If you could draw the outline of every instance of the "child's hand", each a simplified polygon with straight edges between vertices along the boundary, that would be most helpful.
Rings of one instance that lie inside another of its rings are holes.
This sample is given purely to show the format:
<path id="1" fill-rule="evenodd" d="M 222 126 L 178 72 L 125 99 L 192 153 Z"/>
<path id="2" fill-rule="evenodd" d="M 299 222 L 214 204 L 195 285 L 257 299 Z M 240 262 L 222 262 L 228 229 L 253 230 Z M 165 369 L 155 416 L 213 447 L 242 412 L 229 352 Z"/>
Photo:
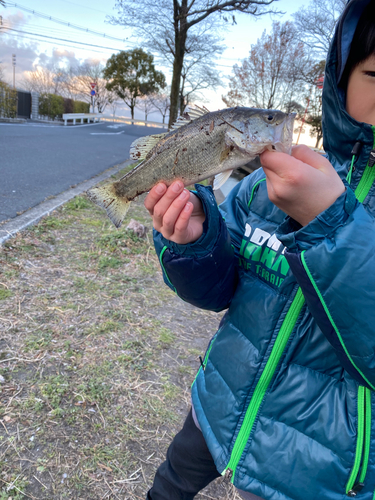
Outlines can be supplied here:
<path id="1" fill-rule="evenodd" d="M 282 210 L 302 225 L 306 225 L 319 214 L 332 205 L 335 201 L 345 190 L 345 186 L 333 167 L 327 159 L 303 145 L 293 147 L 292 156 L 282 153 L 266 151 L 260 156 L 262 165 L 267 178 L 267 187 L 270 200 Z"/>
<path id="2" fill-rule="evenodd" d="M 152 217 L 154 228 L 162 234 L 165 238 L 178 244 L 185 244 L 194 242 L 203 234 L 203 224 L 205 217 L 202 204 L 199 198 L 192 193 L 185 189 L 181 181 L 176 181 L 168 187 L 163 183 L 159 183 L 151 189 L 145 200 L 144 205 Z"/>

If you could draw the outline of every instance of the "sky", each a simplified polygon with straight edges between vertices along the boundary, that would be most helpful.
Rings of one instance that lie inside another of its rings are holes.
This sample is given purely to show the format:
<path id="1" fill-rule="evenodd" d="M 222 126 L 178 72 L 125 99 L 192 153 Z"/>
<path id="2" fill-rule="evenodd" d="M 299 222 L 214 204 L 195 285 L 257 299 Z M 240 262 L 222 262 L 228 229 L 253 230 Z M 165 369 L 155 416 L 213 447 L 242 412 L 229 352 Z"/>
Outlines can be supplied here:
<path id="1" fill-rule="evenodd" d="M 104 63 L 114 53 L 140 46 L 131 29 L 123 29 L 120 25 L 113 26 L 106 21 L 107 16 L 116 14 L 115 0 L 77 0 L 55 0 L 48 2 L 44 0 L 6 0 L 6 8 L 0 6 L 0 66 L 9 84 L 13 82 L 12 54 L 16 54 L 16 87 L 21 88 L 24 71 L 30 71 L 38 65 L 43 66 L 59 65 L 64 66 L 90 61 L 100 61 Z M 205 102 L 200 102 L 213 111 L 225 107 L 220 96 L 226 93 L 226 85 L 231 74 L 233 65 L 248 56 L 250 46 L 255 43 L 264 30 L 270 31 L 272 20 L 286 21 L 291 18 L 291 13 L 308 4 L 310 0 L 279 0 L 271 6 L 286 13 L 282 16 L 267 15 L 256 18 L 242 14 L 236 14 L 237 24 L 229 27 L 227 32 L 223 33 L 226 48 L 217 64 L 222 76 L 224 86 L 214 91 L 205 91 Z M 157 69 L 163 71 L 170 84 L 171 70 L 157 57 L 155 63 Z M 97 32 L 97 35 L 69 27 L 64 23 L 70 23 Z M 131 116 L 125 107 L 117 114 Z M 49 19 L 50 16 L 63 22 L 57 23 Z M 114 37 L 121 40 L 112 40 L 103 35 Z M 158 121 L 156 117 L 150 115 L 149 119 Z M 81 44 L 91 44 L 90 48 Z M 48 40 L 47 36 L 56 38 Z"/>

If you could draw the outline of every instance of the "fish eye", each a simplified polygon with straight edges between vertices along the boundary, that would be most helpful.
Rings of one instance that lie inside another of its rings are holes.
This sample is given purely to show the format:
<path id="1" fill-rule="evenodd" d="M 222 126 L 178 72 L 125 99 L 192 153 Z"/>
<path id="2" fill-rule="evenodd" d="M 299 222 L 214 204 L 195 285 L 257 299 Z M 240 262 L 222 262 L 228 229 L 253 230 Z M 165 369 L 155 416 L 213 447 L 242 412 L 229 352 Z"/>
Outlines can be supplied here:
<path id="1" fill-rule="evenodd" d="M 268 115 L 267 118 L 268 121 L 272 121 L 274 119 L 273 115 Z"/>

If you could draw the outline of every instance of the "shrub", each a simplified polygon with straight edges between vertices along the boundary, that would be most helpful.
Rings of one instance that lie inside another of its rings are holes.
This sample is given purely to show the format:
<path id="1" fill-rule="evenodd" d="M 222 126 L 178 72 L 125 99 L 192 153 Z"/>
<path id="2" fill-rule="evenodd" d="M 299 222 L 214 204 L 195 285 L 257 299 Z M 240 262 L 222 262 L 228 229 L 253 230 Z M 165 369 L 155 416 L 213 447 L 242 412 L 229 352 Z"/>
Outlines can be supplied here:
<path id="1" fill-rule="evenodd" d="M 47 116 L 52 119 L 61 118 L 64 111 L 64 101 L 63 97 L 55 94 L 41 93 L 39 99 L 39 115 Z"/>
<path id="2" fill-rule="evenodd" d="M 0 81 L 0 117 L 15 118 L 17 114 L 17 91 L 5 83 Z"/>
<path id="3" fill-rule="evenodd" d="M 89 103 L 88 103 L 81 101 L 74 101 L 74 113 L 89 113 L 90 106 Z"/>

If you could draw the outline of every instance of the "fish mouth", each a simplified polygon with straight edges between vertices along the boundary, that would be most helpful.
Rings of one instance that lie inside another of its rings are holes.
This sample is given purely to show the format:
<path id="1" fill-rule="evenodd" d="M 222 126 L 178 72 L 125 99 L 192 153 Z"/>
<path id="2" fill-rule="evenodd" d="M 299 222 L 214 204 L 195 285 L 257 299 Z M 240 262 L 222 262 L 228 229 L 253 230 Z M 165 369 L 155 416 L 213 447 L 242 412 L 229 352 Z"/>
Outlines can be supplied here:
<path id="1" fill-rule="evenodd" d="M 285 153 L 291 155 L 293 137 L 294 121 L 297 113 L 289 113 L 283 123 L 275 127 L 274 141 L 268 149 L 277 151 Z"/>

